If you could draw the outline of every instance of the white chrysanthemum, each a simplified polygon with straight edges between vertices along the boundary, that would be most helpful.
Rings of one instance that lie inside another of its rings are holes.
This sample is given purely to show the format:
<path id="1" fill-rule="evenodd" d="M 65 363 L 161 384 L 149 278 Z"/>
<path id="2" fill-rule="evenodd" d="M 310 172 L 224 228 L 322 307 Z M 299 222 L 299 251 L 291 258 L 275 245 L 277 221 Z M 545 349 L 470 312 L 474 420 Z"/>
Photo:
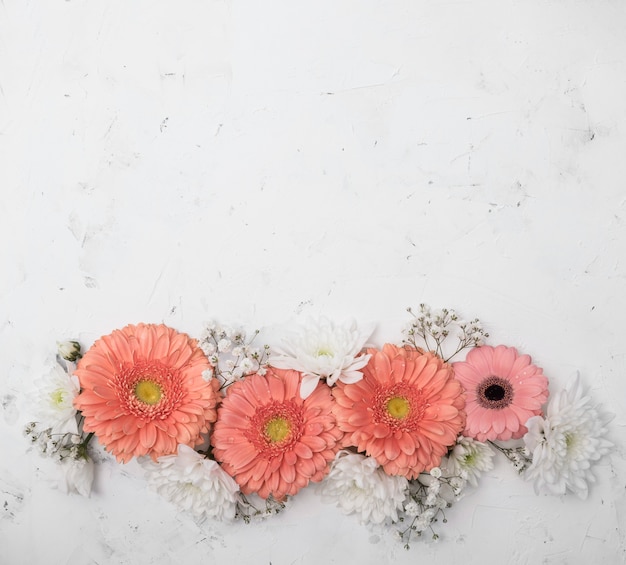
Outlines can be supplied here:
<path id="1" fill-rule="evenodd" d="M 281 349 L 276 348 L 277 354 L 269 359 L 269 364 L 279 369 L 293 369 L 304 374 L 300 391 L 301 398 L 306 398 L 314 391 L 321 377 L 325 379 L 330 387 L 338 381 L 348 384 L 354 383 L 362 379 L 362 369 L 372 357 L 368 354 L 361 355 L 362 349 L 373 330 L 361 332 L 354 321 L 343 325 L 336 325 L 324 317 L 318 320 L 309 319 L 307 324 L 285 339 L 285 346 Z"/>
<path id="2" fill-rule="evenodd" d="M 470 438 L 459 436 L 456 444 L 449 454 L 445 463 L 447 474 L 460 476 L 467 480 L 472 486 L 476 487 L 478 480 L 482 473 L 493 469 L 493 461 L 494 453 L 492 449 L 486 444 Z"/>
<path id="3" fill-rule="evenodd" d="M 77 411 L 73 405 L 73 401 L 80 389 L 77 377 L 73 375 L 69 375 L 58 363 L 47 376 L 39 381 L 39 410 L 42 421 L 48 427 L 52 428 L 52 435 L 62 435 L 66 433 L 78 434 L 76 415 Z"/>
<path id="4" fill-rule="evenodd" d="M 588 482 L 594 482 L 595 478 L 590 467 L 611 449 L 612 443 L 602 437 L 607 433 L 607 425 L 610 417 L 602 413 L 592 403 L 591 397 L 587 396 L 577 374 L 568 384 L 566 388 L 552 397 L 548 405 L 545 418 L 538 416 L 531 417 L 526 424 L 528 431 L 524 437 L 525 445 L 532 455 L 532 462 L 526 473 L 526 479 L 534 481 L 535 492 L 545 492 L 557 495 L 564 494 L 568 489 L 584 500 L 588 493 Z"/>
<path id="5" fill-rule="evenodd" d="M 188 446 L 180 444 L 177 455 L 162 456 L 155 462 L 147 458 L 142 458 L 140 462 L 146 471 L 146 477 L 150 486 L 166 499 L 182 510 L 190 512 L 196 520 L 202 521 L 207 517 L 213 517 L 222 520 L 233 520 L 236 510 L 237 494 L 239 490 L 237 483 L 224 471 L 216 461 L 206 458 Z"/>
<path id="6" fill-rule="evenodd" d="M 67 457 L 61 460 L 61 465 L 65 478 L 64 490 L 67 492 L 74 492 L 89 498 L 94 478 L 94 463 L 88 456 L 83 457 Z"/>
<path id="7" fill-rule="evenodd" d="M 395 522 L 398 518 L 398 510 L 401 510 L 408 486 L 408 482 L 405 477 L 387 475 L 373 458 L 343 450 L 338 453 L 327 476 L 321 484 L 321 493 L 324 500 L 335 503 L 342 509 L 345 514 L 357 514 L 361 523 L 383 523 L 388 517 Z"/>

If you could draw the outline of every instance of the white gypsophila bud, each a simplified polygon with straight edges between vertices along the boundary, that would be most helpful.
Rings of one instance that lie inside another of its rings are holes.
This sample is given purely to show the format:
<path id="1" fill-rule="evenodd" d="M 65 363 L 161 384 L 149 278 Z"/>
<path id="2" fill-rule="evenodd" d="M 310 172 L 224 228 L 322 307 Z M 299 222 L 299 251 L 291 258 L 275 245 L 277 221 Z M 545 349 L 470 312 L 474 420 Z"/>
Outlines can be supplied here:
<path id="1" fill-rule="evenodd" d="M 213 370 L 211 369 L 205 369 L 202 373 L 202 378 L 205 382 L 209 382 L 213 377 Z"/>
<path id="2" fill-rule="evenodd" d="M 413 500 L 410 500 L 409 502 L 405 504 L 404 509 L 405 514 L 410 517 L 416 517 L 419 513 L 419 507 L 417 503 Z"/>
<path id="3" fill-rule="evenodd" d="M 461 484 L 461 480 L 457 477 L 451 477 L 449 481 L 450 486 L 453 488 L 459 488 L 457 487 Z"/>
<path id="4" fill-rule="evenodd" d="M 238 357 L 242 355 L 243 353 L 243 349 L 241 346 L 237 346 L 233 348 L 231 354 L 236 357 Z"/>
<path id="5" fill-rule="evenodd" d="M 247 358 L 245 358 L 241 361 L 240 366 L 241 369 L 244 375 L 248 373 L 254 369 L 254 363 L 251 359 Z"/>
<path id="6" fill-rule="evenodd" d="M 442 476 L 442 472 L 440 467 L 433 467 L 430 471 L 430 475 L 435 478 L 438 479 Z"/>
<path id="7" fill-rule="evenodd" d="M 71 362 L 75 362 L 79 358 L 81 357 L 81 348 L 80 344 L 76 341 L 70 341 L 57 342 L 59 355 L 64 359 Z"/>
<path id="8" fill-rule="evenodd" d="M 267 373 L 267 370 L 265 366 L 260 366 L 257 371 L 256 371 L 258 375 L 263 376 Z"/>
<path id="9" fill-rule="evenodd" d="M 216 353 L 216 347 L 214 343 L 207 341 L 201 343 L 201 348 L 205 355 L 210 356 Z"/>
<path id="10" fill-rule="evenodd" d="M 229 329 L 227 333 L 228 337 L 235 342 L 239 342 L 240 343 L 244 341 L 246 335 L 244 330 L 240 329 Z"/>
<path id="11" fill-rule="evenodd" d="M 428 487 L 428 493 L 437 494 L 440 492 L 440 483 L 437 479 L 431 482 L 431 483 Z"/>
<path id="12" fill-rule="evenodd" d="M 232 342 L 228 339 L 223 338 L 218 341 L 217 348 L 218 352 L 223 353 L 229 352 L 232 346 Z"/>

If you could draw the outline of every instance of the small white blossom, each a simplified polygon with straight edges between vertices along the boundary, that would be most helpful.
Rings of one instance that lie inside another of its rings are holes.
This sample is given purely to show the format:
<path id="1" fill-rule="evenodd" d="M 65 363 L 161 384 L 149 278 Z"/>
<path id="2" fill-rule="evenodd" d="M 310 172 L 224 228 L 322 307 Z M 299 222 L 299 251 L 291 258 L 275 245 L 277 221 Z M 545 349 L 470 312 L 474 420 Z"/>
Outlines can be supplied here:
<path id="1" fill-rule="evenodd" d="M 426 508 L 419 516 L 415 522 L 414 525 L 416 531 L 421 532 L 429 528 L 437 512 L 437 508 Z"/>
<path id="2" fill-rule="evenodd" d="M 246 352 L 250 357 L 255 358 L 260 356 L 261 352 L 260 348 L 256 347 L 246 347 Z"/>
<path id="3" fill-rule="evenodd" d="M 431 494 L 436 495 L 440 492 L 441 484 L 438 480 L 433 480 L 428 487 L 428 493 Z"/>
<path id="4" fill-rule="evenodd" d="M 75 341 L 65 341 L 57 343 L 58 351 L 59 355 L 64 359 L 71 362 L 75 362 L 81 355 L 81 347 L 79 342 Z"/>
<path id="5" fill-rule="evenodd" d="M 559 495 L 565 494 L 568 489 L 584 500 L 588 494 L 588 482 L 594 482 L 595 478 L 591 470 L 592 465 L 610 451 L 612 443 L 602 437 L 607 433 L 607 425 L 611 418 L 600 411 L 597 406 L 593 405 L 591 397 L 587 396 L 578 375 L 568 383 L 566 388 L 553 396 L 548 405 L 545 418 L 538 416 L 531 417 L 526 424 L 528 431 L 524 437 L 525 445 L 532 454 L 532 463 L 526 472 L 526 478 L 534 481 L 535 491 Z"/>
<path id="6" fill-rule="evenodd" d="M 217 344 L 217 348 L 218 352 L 223 353 L 229 352 L 232 346 L 232 342 L 228 339 L 220 339 L 218 343 Z"/>
<path id="7" fill-rule="evenodd" d="M 94 478 L 94 463 L 87 455 L 76 457 L 67 457 L 61 460 L 61 467 L 65 477 L 64 490 L 69 493 L 74 492 L 89 498 Z"/>
<path id="8" fill-rule="evenodd" d="M 405 504 L 404 509 L 405 514 L 409 517 L 416 517 L 419 513 L 419 508 L 418 503 L 413 500 L 411 500 Z"/>
<path id="9" fill-rule="evenodd" d="M 62 435 L 67 433 L 78 434 L 78 427 L 76 417 L 77 412 L 73 405 L 73 400 L 78 394 L 80 389 L 77 377 L 73 375 L 71 377 L 60 365 L 55 364 L 54 368 L 46 377 L 39 381 L 39 411 L 43 422 L 50 427 L 52 435 Z"/>
<path id="10" fill-rule="evenodd" d="M 309 319 L 307 324 L 285 339 L 285 347 L 281 350 L 277 348 L 277 354 L 269 359 L 270 365 L 282 369 L 292 369 L 303 373 L 300 395 L 306 399 L 315 389 L 320 379 L 325 379 L 330 387 L 338 381 L 348 384 L 355 383 L 363 378 L 361 370 L 367 363 L 372 355 L 361 353 L 366 341 L 372 332 L 373 328 L 363 331 L 359 330 L 355 322 L 342 325 L 336 325 L 326 318 L 315 320 Z"/>
<path id="11" fill-rule="evenodd" d="M 442 472 L 440 468 L 438 467 L 433 467 L 430 471 L 430 475 L 435 478 L 437 479 L 441 477 L 442 476 Z"/>
<path id="12" fill-rule="evenodd" d="M 404 477 L 387 475 L 373 458 L 343 450 L 338 453 L 331 467 L 331 471 L 321 484 L 321 492 L 324 500 L 336 503 L 345 514 L 357 514 L 361 523 L 374 523 L 379 524 L 388 519 L 395 521 L 398 519 L 398 510 L 401 510 L 408 486 L 408 481 Z"/>
<path id="13" fill-rule="evenodd" d="M 189 512 L 197 521 L 202 521 L 208 517 L 213 517 L 225 520 L 231 520 L 235 517 L 238 489 L 238 485 L 220 466 L 216 461 L 206 458 L 188 446 L 180 444 L 178 448 L 178 454 L 160 457 L 156 463 L 146 457 L 139 461 L 146 471 L 146 477 L 150 486 L 166 499 L 174 504 L 180 509 Z"/>
<path id="14" fill-rule="evenodd" d="M 459 436 L 456 444 L 453 448 L 447 459 L 446 464 L 447 471 L 452 475 L 458 475 L 465 479 L 473 486 L 477 486 L 478 480 L 482 473 L 493 469 L 493 461 L 494 453 L 492 449 L 486 444 L 470 438 Z"/>
<path id="15" fill-rule="evenodd" d="M 247 374 L 253 370 L 255 365 L 253 361 L 250 359 L 246 357 L 241 362 L 239 366 L 243 374 Z"/>
<path id="16" fill-rule="evenodd" d="M 205 382 L 209 382 L 213 377 L 213 370 L 211 369 L 205 369 L 202 373 L 202 377 Z"/>

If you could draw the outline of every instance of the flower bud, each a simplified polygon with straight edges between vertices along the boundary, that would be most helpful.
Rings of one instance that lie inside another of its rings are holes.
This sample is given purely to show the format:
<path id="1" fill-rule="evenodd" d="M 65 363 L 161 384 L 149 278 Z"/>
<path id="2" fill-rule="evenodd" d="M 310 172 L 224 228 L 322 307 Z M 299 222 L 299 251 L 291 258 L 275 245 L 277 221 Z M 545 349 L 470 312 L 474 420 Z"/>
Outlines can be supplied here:
<path id="1" fill-rule="evenodd" d="M 66 341 L 62 342 L 58 342 L 58 352 L 61 357 L 67 361 L 74 362 L 81 357 L 81 348 L 80 344 L 76 341 Z"/>

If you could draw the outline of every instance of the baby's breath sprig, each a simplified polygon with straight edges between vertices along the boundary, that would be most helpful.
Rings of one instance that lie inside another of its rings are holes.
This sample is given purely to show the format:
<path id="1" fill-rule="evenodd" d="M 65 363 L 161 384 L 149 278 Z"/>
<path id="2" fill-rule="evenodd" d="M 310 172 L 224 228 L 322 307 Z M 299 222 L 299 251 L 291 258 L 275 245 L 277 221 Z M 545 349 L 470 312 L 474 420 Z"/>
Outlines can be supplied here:
<path id="1" fill-rule="evenodd" d="M 214 376 L 220 380 L 220 389 L 225 389 L 231 384 L 250 374 L 257 373 L 262 375 L 266 373 L 270 349 L 269 344 L 262 347 L 252 347 L 252 344 L 259 333 L 259 329 L 255 331 L 251 338 L 247 339 L 246 332 L 241 329 L 235 329 L 221 326 L 211 321 L 205 328 L 200 340 L 200 347 L 207 356 L 212 367 L 212 373 L 206 377 L 210 378 Z"/>
<path id="2" fill-rule="evenodd" d="M 238 498 L 235 517 L 238 519 L 242 519 L 247 525 L 254 519 L 264 518 L 279 513 L 286 508 L 286 501 L 278 501 L 271 496 L 271 495 L 265 500 L 258 498 L 264 507 L 260 508 L 256 506 L 251 500 L 242 493 L 238 493 Z"/>
<path id="3" fill-rule="evenodd" d="M 30 441 L 33 446 L 37 448 L 42 455 L 59 461 L 63 461 L 67 459 L 89 459 L 88 452 L 88 445 L 93 436 L 93 432 L 85 436 L 82 432 L 77 434 L 68 432 L 64 433 L 55 433 L 52 427 L 48 427 L 44 428 L 39 422 L 31 421 L 24 428 L 24 434 Z"/>
<path id="4" fill-rule="evenodd" d="M 404 523 L 406 527 L 397 531 L 397 535 L 405 544 L 405 549 L 409 549 L 412 536 L 421 537 L 426 531 L 430 531 L 433 540 L 437 540 L 439 536 L 434 529 L 433 525 L 441 519 L 442 524 L 448 522 L 444 511 L 451 507 L 453 502 L 460 499 L 466 483 L 465 479 L 460 476 L 443 476 L 441 468 L 435 467 L 428 473 L 421 473 L 418 478 L 409 481 L 409 487 L 403 511 L 400 516 L 399 521 Z"/>
<path id="5" fill-rule="evenodd" d="M 488 441 L 488 443 L 505 456 L 509 460 L 520 475 L 532 464 L 532 456 L 526 447 L 519 447 L 505 448 L 492 441 Z"/>
<path id="6" fill-rule="evenodd" d="M 402 342 L 420 349 L 424 347 L 439 356 L 447 362 L 464 349 L 482 345 L 489 334 L 485 332 L 478 318 L 472 320 L 468 322 L 459 318 L 455 310 L 445 308 L 438 310 L 432 310 L 427 304 L 420 304 L 418 313 L 414 313 L 410 307 L 406 309 L 414 318 L 404 333 L 408 336 Z M 458 341 L 456 348 L 450 355 L 445 356 L 443 345 L 447 338 L 456 336 Z"/>

